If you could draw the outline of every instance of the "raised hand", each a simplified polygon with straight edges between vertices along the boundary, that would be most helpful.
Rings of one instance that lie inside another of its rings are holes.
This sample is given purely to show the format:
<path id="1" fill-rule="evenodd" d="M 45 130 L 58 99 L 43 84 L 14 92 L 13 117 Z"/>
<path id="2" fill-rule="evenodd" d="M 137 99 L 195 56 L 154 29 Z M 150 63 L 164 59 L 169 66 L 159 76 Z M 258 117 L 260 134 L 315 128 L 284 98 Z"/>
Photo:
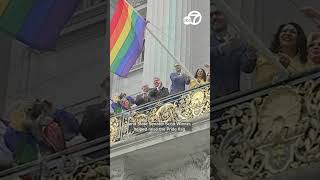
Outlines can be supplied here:
<path id="1" fill-rule="evenodd" d="M 250 46 L 247 48 L 247 52 L 246 53 L 248 54 L 246 54 L 249 60 L 250 59 L 255 59 L 256 61 L 257 57 L 257 49 L 252 46 Z"/>
<path id="2" fill-rule="evenodd" d="M 320 19 L 320 12 L 312 7 L 304 7 L 299 10 L 303 13 L 304 13 L 304 15 L 310 18 L 315 18 Z"/>
<path id="3" fill-rule="evenodd" d="M 291 59 L 289 56 L 283 53 L 280 53 L 278 54 L 280 63 L 286 68 L 290 65 Z"/>

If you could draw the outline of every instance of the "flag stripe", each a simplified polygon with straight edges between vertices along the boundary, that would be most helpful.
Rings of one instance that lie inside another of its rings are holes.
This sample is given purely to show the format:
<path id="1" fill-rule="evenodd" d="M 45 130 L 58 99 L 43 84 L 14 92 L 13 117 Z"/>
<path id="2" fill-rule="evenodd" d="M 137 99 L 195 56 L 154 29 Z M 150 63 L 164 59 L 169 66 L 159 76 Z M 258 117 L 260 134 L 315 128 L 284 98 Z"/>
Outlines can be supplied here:
<path id="1" fill-rule="evenodd" d="M 33 48 L 41 50 L 46 50 L 54 48 L 55 43 L 58 38 L 61 31 L 63 30 L 64 26 L 71 17 L 77 6 L 80 0 L 0 0 L 0 30 L 7 33 L 15 38 L 20 41 Z"/>
<path id="2" fill-rule="evenodd" d="M 141 52 L 143 48 L 144 34 L 147 22 L 136 12 L 130 4 L 123 0 L 118 0 L 116 11 L 112 18 L 112 22 L 110 26 L 111 30 L 110 43 L 110 71 L 122 77 L 127 77 L 130 70 L 135 63 Z"/>
<path id="3" fill-rule="evenodd" d="M 33 39 L 37 39 L 37 37 L 40 33 L 42 31 L 42 27 L 46 20 L 48 16 L 48 14 L 51 8 L 55 2 L 55 0 L 36 0 L 36 1 L 29 14 L 26 18 L 24 23 L 21 29 L 18 33 L 17 37 L 25 37 L 24 41 L 32 41 Z"/>
<path id="4" fill-rule="evenodd" d="M 4 31 L 9 32 L 7 33 L 13 34 L 15 35 L 20 29 L 22 25 L 34 2 L 34 0 L 11 0 L 7 8 L 4 13 L 0 18 L 0 25 Z"/>
<path id="5" fill-rule="evenodd" d="M 1 0 L 0 3 L 0 18 L 2 16 L 9 4 L 9 1 L 11 0 Z"/>
<path id="6" fill-rule="evenodd" d="M 124 3 L 123 0 L 121 0 L 121 2 L 120 0 L 118 4 L 117 2 L 117 4 L 114 15 L 112 16 L 114 16 L 111 21 L 110 24 L 110 38 L 113 33 L 115 29 L 116 25 L 117 25 L 122 13 L 120 12 L 124 11 L 122 10 L 127 8 L 124 7 Z"/>
<path id="7" fill-rule="evenodd" d="M 36 46 L 40 47 L 43 49 L 48 49 L 54 47 L 56 41 L 68 20 L 72 17 L 73 13 L 76 9 L 80 1 L 78 0 L 55 0 L 55 2 L 50 9 L 48 13 L 48 16 L 41 29 L 41 33 L 39 33 L 38 38 L 34 41 L 35 45 Z"/>
<path id="8" fill-rule="evenodd" d="M 132 67 L 135 63 L 139 56 L 143 48 L 143 38 L 140 37 L 144 37 L 136 33 L 143 33 L 144 31 L 145 26 L 145 22 L 140 19 L 138 19 L 135 26 L 136 32 L 134 39 L 131 46 L 133 47 L 130 49 L 129 49 L 122 62 L 118 69 L 119 69 L 118 73 L 123 76 L 126 76 L 127 72 L 129 72 Z"/>
<path id="9" fill-rule="evenodd" d="M 127 53 L 123 59 L 123 60 L 119 68 L 117 68 L 116 72 L 119 76 L 126 77 L 127 77 L 128 73 L 132 67 L 135 63 L 141 52 L 139 49 L 139 46 L 135 43 L 137 43 L 137 38 L 136 36 L 133 42 L 134 43 L 133 45 Z"/>
<path id="10" fill-rule="evenodd" d="M 120 49 L 123 45 L 132 27 L 131 22 L 132 24 L 132 20 L 131 18 L 127 18 L 124 28 L 123 28 L 121 33 L 114 46 L 111 50 L 110 57 L 110 64 L 111 62 L 112 64 L 115 59 L 117 54 L 120 50 Z M 133 11 L 131 10 L 133 9 L 128 9 L 129 17 L 131 17 Z"/>
<path id="11" fill-rule="evenodd" d="M 113 61 L 111 67 L 111 69 L 121 68 L 120 67 L 121 62 L 122 60 L 124 64 L 125 63 L 127 62 L 124 62 L 123 59 L 130 48 L 132 48 L 132 43 L 135 37 L 135 32 L 133 30 L 129 30 L 129 33 L 126 38 L 122 46 L 118 52 L 116 57 Z M 132 19 L 132 25 L 134 25 L 137 19 L 137 17 L 135 13 L 133 13 L 130 19 Z"/>
<path id="12" fill-rule="evenodd" d="M 118 19 L 117 26 L 116 24 L 114 31 L 113 29 L 113 33 L 110 38 L 110 48 L 112 49 L 116 43 L 116 42 L 122 33 L 124 26 L 125 28 L 126 23 L 130 18 L 128 17 L 132 16 L 130 14 L 130 9 L 132 13 L 132 9 L 127 7 L 129 6 L 127 5 L 123 5 L 126 7 L 122 9 L 121 17 Z"/>

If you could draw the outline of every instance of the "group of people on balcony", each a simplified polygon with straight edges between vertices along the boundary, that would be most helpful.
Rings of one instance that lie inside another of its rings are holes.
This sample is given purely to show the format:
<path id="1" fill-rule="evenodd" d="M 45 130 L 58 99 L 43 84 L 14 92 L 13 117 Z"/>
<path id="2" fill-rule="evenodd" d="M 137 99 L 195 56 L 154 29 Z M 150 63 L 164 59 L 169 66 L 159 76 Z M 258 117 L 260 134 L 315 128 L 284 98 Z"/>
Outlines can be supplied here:
<path id="1" fill-rule="evenodd" d="M 264 85 L 268 83 L 277 81 L 281 75 L 274 64 L 266 57 L 257 53 L 257 49 L 237 36 L 238 35 L 231 35 L 228 30 L 228 21 L 223 12 L 219 10 L 211 11 L 211 36 L 210 59 L 214 74 L 212 82 L 213 82 L 213 97 L 215 98 L 224 96 L 236 92 L 240 91 L 240 73 L 255 73 L 255 85 L 258 86 Z M 282 66 L 288 71 L 290 76 L 291 76 L 320 67 L 320 32 L 313 32 L 307 37 L 302 27 L 298 23 L 290 22 L 279 26 L 271 42 L 270 51 L 277 56 Z M 303 8 L 302 11 L 306 16 L 320 20 L 320 12 L 319 12 L 312 8 Z"/>
<path id="2" fill-rule="evenodd" d="M 12 167 L 36 160 L 40 157 L 53 153 L 62 151 L 71 145 L 71 146 L 80 142 L 87 141 L 107 135 L 107 131 L 106 117 L 103 112 L 98 111 L 100 107 L 96 107 L 88 106 L 83 115 L 81 121 L 72 113 L 64 109 L 54 107 L 53 103 L 47 100 L 32 99 L 30 100 L 21 100 L 16 102 L 8 108 L 8 111 L 4 117 L 0 118 L 0 171 Z"/>
<path id="3" fill-rule="evenodd" d="M 170 90 L 166 87 L 164 87 L 162 82 L 160 78 L 156 77 L 153 78 L 153 88 L 151 88 L 146 84 L 141 87 L 142 92 L 134 98 L 131 96 L 127 96 L 126 93 L 122 93 L 116 96 L 113 96 L 110 103 L 111 107 L 111 113 L 119 113 L 147 103 L 155 101 L 166 97 L 170 95 L 176 94 L 187 90 L 188 89 L 192 89 L 200 86 L 210 82 L 210 72 L 206 73 L 206 71 L 202 68 L 197 69 L 194 78 L 191 77 L 182 72 L 182 68 L 180 64 L 175 64 L 175 69 L 176 71 L 170 74 L 171 84 Z M 209 64 L 204 66 L 209 69 Z"/>
<path id="4" fill-rule="evenodd" d="M 15 165 L 23 164 L 37 159 L 41 155 L 49 154 L 51 153 L 60 151 L 66 148 L 66 142 L 70 140 L 78 134 L 80 125 L 77 119 L 73 114 L 61 109 L 57 109 L 53 107 L 52 103 L 46 100 L 39 100 L 37 99 L 33 101 L 20 101 L 15 103 L 10 109 L 6 118 L 1 118 L 0 125 L 1 129 L 0 134 L 0 170 Z"/>

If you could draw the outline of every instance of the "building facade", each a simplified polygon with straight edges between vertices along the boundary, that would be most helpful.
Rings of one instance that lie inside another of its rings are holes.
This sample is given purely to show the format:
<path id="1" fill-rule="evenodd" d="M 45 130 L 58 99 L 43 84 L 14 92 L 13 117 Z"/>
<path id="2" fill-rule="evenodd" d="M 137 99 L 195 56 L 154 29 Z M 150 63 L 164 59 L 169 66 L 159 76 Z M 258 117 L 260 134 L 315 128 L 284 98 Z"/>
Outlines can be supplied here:
<path id="1" fill-rule="evenodd" d="M 206 180 L 211 174 L 215 180 L 234 180 L 257 179 L 275 180 L 286 179 L 319 179 L 319 105 L 318 100 L 320 75 L 316 70 L 278 83 L 258 88 L 250 85 L 243 85 L 242 91 L 210 102 L 210 89 L 208 85 L 184 92 L 177 98 L 170 98 L 151 105 L 152 109 L 144 106 L 139 113 L 132 111 L 119 114 L 110 118 L 111 136 L 78 145 L 63 152 L 46 157 L 38 161 L 1 172 L 0 177 L 9 179 L 38 171 L 42 179 L 77 179 L 85 178 L 90 179 L 107 178 L 110 174 L 111 180 Z M 64 32 L 55 52 L 46 53 L 29 51 L 22 45 L 8 38 L 0 42 L 0 46 L 7 50 L 0 66 L 1 79 L 7 90 L 0 91 L 0 100 L 6 103 L 1 106 L 3 113 L 7 104 L 14 99 L 29 95 L 50 98 L 64 106 L 99 95 L 99 84 L 105 73 L 104 69 L 107 61 L 102 61 L 105 50 L 104 15 L 109 14 L 104 8 L 103 2 L 87 0 L 83 2 L 85 9 L 80 9 Z M 140 13 L 157 24 L 153 32 L 159 31 L 159 37 L 177 57 L 192 71 L 206 62 L 197 52 L 208 53 L 209 49 L 201 49 L 193 33 L 198 34 L 187 28 L 183 29 L 180 21 L 174 23 L 169 19 L 163 19 L 165 14 L 172 16 L 186 13 L 181 11 L 181 7 L 188 9 L 199 8 L 206 12 L 206 4 L 196 4 L 192 1 L 171 1 L 129 1 Z M 244 0 L 240 1 L 226 1 L 233 9 L 267 46 L 276 27 L 281 23 L 295 20 L 305 27 L 306 34 L 315 29 L 312 23 L 307 21 L 286 1 L 265 1 Z M 153 76 L 160 76 L 169 87 L 168 74 L 173 71 L 173 61 L 147 32 L 145 52 L 125 80 L 110 74 L 112 95 L 122 91 L 132 95 L 140 91 L 140 86 L 146 83 L 150 84 Z M 129 129 L 129 123 L 151 121 L 168 121 L 168 119 L 192 122 L 192 131 L 167 133 L 150 132 L 138 133 Z M 110 152 L 97 156 L 93 156 L 94 152 L 111 148 Z M 93 100 L 70 108 L 75 111 L 96 100 Z M 83 55 L 80 51 L 89 48 L 92 53 L 89 57 Z M 306 5 L 320 6 L 318 2 L 309 0 Z M 88 88 L 85 94 L 77 92 L 77 88 Z M 157 70 L 159 60 L 163 61 L 163 69 Z M 248 82 L 253 78 L 244 76 L 243 81 Z M 283 15 L 283 9 L 290 11 L 289 15 Z M 52 92 L 52 87 L 61 87 L 58 91 Z M 210 112 L 218 115 L 210 120 Z M 116 1 L 111 1 L 111 7 L 115 7 Z M 111 164 L 105 163 L 107 158 L 111 159 Z M 73 83 L 69 78 L 80 80 Z M 174 40 L 168 38 L 167 34 L 172 35 Z M 65 91 L 72 96 L 65 95 Z"/>

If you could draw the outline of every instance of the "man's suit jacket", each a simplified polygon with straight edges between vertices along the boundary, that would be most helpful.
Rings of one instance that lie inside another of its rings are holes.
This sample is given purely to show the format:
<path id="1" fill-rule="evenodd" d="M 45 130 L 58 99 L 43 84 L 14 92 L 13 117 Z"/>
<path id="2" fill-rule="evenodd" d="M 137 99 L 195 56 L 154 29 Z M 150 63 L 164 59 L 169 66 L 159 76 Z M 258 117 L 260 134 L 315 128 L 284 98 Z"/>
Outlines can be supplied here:
<path id="1" fill-rule="evenodd" d="M 145 104 L 151 101 L 151 96 L 150 98 L 149 94 L 145 97 L 143 97 L 143 94 L 138 95 L 136 97 L 135 104 L 138 106 L 144 104 Z"/>
<path id="2" fill-rule="evenodd" d="M 169 91 L 168 88 L 162 87 L 158 92 L 157 88 L 152 88 L 149 93 L 150 96 L 152 100 L 155 100 L 163 98 L 169 95 Z"/>

